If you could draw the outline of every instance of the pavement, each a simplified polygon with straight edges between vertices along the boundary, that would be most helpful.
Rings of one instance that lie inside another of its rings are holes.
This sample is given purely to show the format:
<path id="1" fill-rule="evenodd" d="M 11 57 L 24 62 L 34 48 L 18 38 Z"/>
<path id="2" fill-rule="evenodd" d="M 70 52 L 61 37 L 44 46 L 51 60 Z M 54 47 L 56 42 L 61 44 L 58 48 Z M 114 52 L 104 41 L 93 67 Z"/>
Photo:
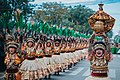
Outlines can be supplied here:
<path id="1" fill-rule="evenodd" d="M 69 70 L 67 70 L 64 72 L 60 72 L 60 74 L 58 75 L 53 75 L 52 74 L 51 79 L 42 79 L 45 80 L 83 80 L 90 75 L 90 71 L 89 67 L 90 65 L 88 61 L 84 60 L 81 61 L 75 66 Z M 115 55 L 114 53 L 113 58 L 114 59 L 110 62 L 109 63 L 109 76 L 111 79 L 112 80 L 120 80 L 120 55 Z"/>

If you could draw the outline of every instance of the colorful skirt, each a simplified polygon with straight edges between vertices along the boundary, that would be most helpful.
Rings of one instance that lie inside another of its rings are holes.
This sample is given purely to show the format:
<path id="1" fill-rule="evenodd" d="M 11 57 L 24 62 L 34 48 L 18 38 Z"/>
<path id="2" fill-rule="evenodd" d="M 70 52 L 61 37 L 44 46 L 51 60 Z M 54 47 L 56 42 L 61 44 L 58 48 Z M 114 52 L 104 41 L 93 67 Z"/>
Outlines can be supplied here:
<path id="1" fill-rule="evenodd" d="M 62 59 L 61 55 L 53 55 L 52 57 L 55 63 L 55 70 L 56 72 L 62 69 L 62 61 L 61 57 Z"/>
<path id="2" fill-rule="evenodd" d="M 48 72 L 50 74 L 56 71 L 54 69 L 55 67 L 55 63 L 52 57 L 44 57 L 44 61 L 47 66 Z"/>
<path id="3" fill-rule="evenodd" d="M 67 57 L 67 53 L 60 53 L 61 59 L 62 69 L 66 69 L 68 65 L 68 63 L 67 60 L 68 62 Z"/>
<path id="4" fill-rule="evenodd" d="M 36 60 L 29 60 L 25 59 L 22 63 L 20 67 L 21 77 L 22 77 L 21 80 L 30 79 L 38 79 L 42 77 L 42 73 L 40 65 L 42 65 L 37 63 L 39 62 L 35 59 Z"/>

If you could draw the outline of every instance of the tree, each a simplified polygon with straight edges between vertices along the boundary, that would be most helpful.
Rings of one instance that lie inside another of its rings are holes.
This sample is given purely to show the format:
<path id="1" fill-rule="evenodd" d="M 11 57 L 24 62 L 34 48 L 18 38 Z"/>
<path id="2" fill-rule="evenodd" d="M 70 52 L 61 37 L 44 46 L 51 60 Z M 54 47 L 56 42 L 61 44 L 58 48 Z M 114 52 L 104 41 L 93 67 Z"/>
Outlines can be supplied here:
<path id="1" fill-rule="evenodd" d="M 94 11 L 88 8 L 83 5 L 84 6 L 81 5 L 76 6 L 72 7 L 74 8 L 70 7 L 69 12 L 69 16 L 68 20 L 71 22 L 74 22 L 75 26 L 69 26 L 72 27 L 76 30 L 80 32 L 84 33 L 88 32 L 91 33 L 91 30 L 88 24 L 88 17 L 92 15 L 94 12 Z"/>
<path id="2" fill-rule="evenodd" d="M 10 29 L 12 29 L 15 25 L 16 22 L 14 14 L 17 9 L 20 9 L 22 11 L 22 15 L 24 19 L 22 20 L 25 22 L 27 22 L 28 18 L 28 15 L 26 14 L 30 13 L 31 9 L 29 5 L 30 0 L 1 0 L 0 3 L 0 20 L 2 24 L 1 25 L 3 29 L 4 27 L 6 31 L 7 30 L 8 33 L 10 33 Z"/>
<path id="3" fill-rule="evenodd" d="M 34 16 L 36 20 L 40 21 L 41 20 L 45 20 L 43 21 L 48 22 L 53 25 L 55 24 L 56 25 L 69 27 L 74 28 L 72 29 L 80 32 L 90 34 L 88 33 L 92 34 L 92 31 L 88 24 L 88 17 L 94 13 L 94 11 L 93 10 L 81 5 L 75 6 L 74 7 L 70 6 L 65 6 L 64 4 L 55 2 L 47 2 L 49 3 L 44 3 L 38 8 L 40 9 L 36 11 L 35 16 Z"/>
<path id="4" fill-rule="evenodd" d="M 60 25 L 65 17 L 65 15 L 67 11 L 67 7 L 66 7 L 62 4 L 60 2 L 60 4 L 56 2 L 51 2 L 47 3 L 43 3 L 39 9 L 41 10 L 37 10 L 35 16 L 38 21 L 43 20 L 46 22 L 49 22 L 51 24 L 55 24 Z"/>

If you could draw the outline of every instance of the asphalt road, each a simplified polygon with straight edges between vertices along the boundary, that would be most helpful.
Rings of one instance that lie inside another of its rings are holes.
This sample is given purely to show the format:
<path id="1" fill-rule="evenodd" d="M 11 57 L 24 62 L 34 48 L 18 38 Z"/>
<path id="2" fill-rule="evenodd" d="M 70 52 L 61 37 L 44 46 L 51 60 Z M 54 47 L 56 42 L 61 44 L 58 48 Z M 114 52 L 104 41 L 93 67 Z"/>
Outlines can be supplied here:
<path id="1" fill-rule="evenodd" d="M 42 79 L 45 80 L 83 80 L 90 75 L 90 73 L 89 66 L 90 66 L 88 61 L 84 60 L 81 61 L 75 66 L 69 70 L 66 70 L 66 72 L 60 72 L 60 74 L 58 75 L 53 75 L 52 74 L 51 79 Z M 120 80 L 120 55 L 113 55 L 113 59 L 109 64 L 109 77 L 113 80 Z"/>

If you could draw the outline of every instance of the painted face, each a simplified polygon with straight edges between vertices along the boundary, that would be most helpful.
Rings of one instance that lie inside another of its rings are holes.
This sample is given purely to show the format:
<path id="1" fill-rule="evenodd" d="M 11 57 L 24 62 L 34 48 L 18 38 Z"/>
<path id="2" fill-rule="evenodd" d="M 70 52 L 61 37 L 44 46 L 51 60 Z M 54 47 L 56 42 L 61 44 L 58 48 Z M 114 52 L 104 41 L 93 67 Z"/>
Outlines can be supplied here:
<path id="1" fill-rule="evenodd" d="M 9 50 L 10 54 L 16 53 L 15 52 L 15 48 L 9 48 Z"/>
<path id="2" fill-rule="evenodd" d="M 32 47 L 33 45 L 34 44 L 30 41 L 29 43 L 28 41 L 28 47 Z"/>
<path id="3" fill-rule="evenodd" d="M 50 47 L 51 45 L 51 43 L 49 41 L 46 45 L 48 46 L 46 47 Z"/>
<path id="4" fill-rule="evenodd" d="M 103 55 L 103 50 L 101 49 L 97 49 L 95 52 L 97 57 L 102 57 Z"/>
<path id="5" fill-rule="evenodd" d="M 59 45 L 59 43 L 55 43 L 55 46 L 58 47 Z"/>

